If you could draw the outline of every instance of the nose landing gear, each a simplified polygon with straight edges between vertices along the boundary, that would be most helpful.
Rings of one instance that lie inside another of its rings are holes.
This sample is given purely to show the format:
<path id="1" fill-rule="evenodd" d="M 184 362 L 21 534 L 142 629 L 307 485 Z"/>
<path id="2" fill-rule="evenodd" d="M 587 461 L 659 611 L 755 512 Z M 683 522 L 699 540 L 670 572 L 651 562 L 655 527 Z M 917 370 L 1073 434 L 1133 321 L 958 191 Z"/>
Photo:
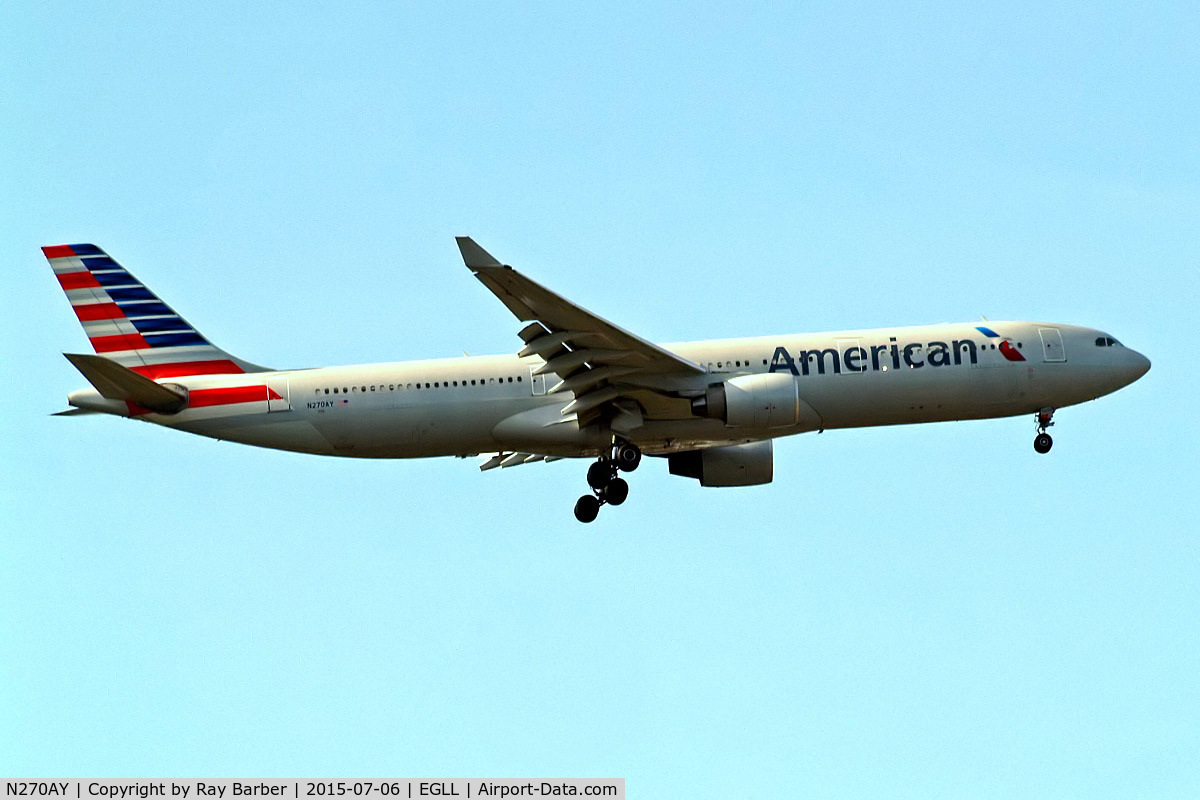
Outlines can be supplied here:
<path id="1" fill-rule="evenodd" d="M 629 484 L 619 476 L 619 471 L 631 472 L 639 466 L 642 455 L 640 449 L 635 445 L 629 442 L 617 440 L 609 453 L 605 454 L 589 467 L 587 474 L 587 483 L 593 489 L 593 494 L 581 496 L 575 504 L 574 513 L 579 522 L 589 523 L 595 520 L 603 504 L 620 505 L 628 498 Z"/>
<path id="2" fill-rule="evenodd" d="M 1053 443 L 1052 437 L 1045 430 L 1054 424 L 1052 420 L 1055 409 L 1051 408 L 1043 408 L 1036 415 L 1038 433 L 1034 441 L 1034 450 L 1040 454 L 1046 454 L 1051 450 Z"/>

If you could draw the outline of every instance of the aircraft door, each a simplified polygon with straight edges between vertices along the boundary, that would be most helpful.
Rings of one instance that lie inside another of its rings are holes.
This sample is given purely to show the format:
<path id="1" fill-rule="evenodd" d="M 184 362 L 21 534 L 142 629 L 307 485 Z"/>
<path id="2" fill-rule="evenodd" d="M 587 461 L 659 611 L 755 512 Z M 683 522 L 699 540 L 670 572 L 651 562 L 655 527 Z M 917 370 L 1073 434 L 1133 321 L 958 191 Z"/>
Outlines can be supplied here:
<path id="1" fill-rule="evenodd" d="M 1046 362 L 1064 362 L 1067 360 L 1060 330 L 1053 328 L 1040 328 L 1039 333 L 1043 348 L 1043 360 Z"/>
<path id="2" fill-rule="evenodd" d="M 293 410 L 290 402 L 289 379 L 285 373 L 284 375 L 275 375 L 268 377 L 266 386 L 267 392 L 268 412 L 283 412 Z"/>
<path id="3" fill-rule="evenodd" d="M 555 373 L 550 373 L 539 375 L 534 375 L 532 366 L 529 373 L 529 377 L 532 394 L 535 396 L 545 395 L 550 388 L 552 388 L 559 383 L 561 379 Z"/>

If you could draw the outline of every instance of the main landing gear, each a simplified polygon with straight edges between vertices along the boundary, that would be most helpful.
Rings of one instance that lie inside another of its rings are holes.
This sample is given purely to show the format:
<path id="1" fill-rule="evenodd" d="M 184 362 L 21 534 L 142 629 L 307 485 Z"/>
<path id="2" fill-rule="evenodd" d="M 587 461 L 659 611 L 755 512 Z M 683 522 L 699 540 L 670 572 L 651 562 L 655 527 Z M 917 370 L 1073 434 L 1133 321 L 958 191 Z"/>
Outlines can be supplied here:
<path id="1" fill-rule="evenodd" d="M 574 514 L 580 522 L 588 523 L 595 520 L 603 504 L 620 505 L 628 498 L 629 484 L 619 476 L 619 471 L 631 472 L 639 466 L 642 455 L 640 450 L 631 443 L 617 440 L 609 453 L 604 455 L 589 467 L 587 474 L 587 481 L 594 493 L 580 497 L 575 505 Z"/>
<path id="2" fill-rule="evenodd" d="M 1045 454 L 1049 452 L 1053 444 L 1052 438 L 1045 430 L 1054 424 L 1052 420 L 1055 409 L 1051 408 L 1043 408 L 1036 415 L 1038 433 L 1034 441 L 1034 450 L 1040 454 Z"/>

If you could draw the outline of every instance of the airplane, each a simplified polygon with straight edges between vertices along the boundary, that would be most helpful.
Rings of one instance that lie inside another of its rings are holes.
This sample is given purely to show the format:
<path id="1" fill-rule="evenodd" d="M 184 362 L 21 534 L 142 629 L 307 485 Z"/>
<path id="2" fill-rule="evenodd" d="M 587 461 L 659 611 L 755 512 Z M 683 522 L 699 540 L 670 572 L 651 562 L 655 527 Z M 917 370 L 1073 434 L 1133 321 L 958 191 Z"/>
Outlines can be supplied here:
<path id="1" fill-rule="evenodd" d="M 466 266 L 524 325 L 517 334 L 524 345 L 514 354 L 330 367 L 276 370 L 246 362 L 217 347 L 99 247 L 91 244 L 56 245 L 42 249 L 96 353 L 64 354 L 93 387 L 70 393 L 65 416 L 101 412 L 223 440 L 295 452 L 359 458 L 486 457 L 482 470 L 572 458 L 595 459 L 586 472 L 589 491 L 577 500 L 573 513 L 581 523 L 595 520 L 602 506 L 623 504 L 630 489 L 622 474 L 638 468 L 644 454 L 665 459 L 669 472 L 714 487 L 759 485 L 773 481 L 773 439 L 806 432 L 874 426 L 1034 415 L 1036 452 L 1048 453 L 1053 443 L 1047 431 L 1057 410 L 1114 392 L 1146 374 L 1151 361 L 1101 330 L 1057 323 L 990 321 L 655 344 L 591 313 L 495 259 L 469 237 L 455 237 Z"/>

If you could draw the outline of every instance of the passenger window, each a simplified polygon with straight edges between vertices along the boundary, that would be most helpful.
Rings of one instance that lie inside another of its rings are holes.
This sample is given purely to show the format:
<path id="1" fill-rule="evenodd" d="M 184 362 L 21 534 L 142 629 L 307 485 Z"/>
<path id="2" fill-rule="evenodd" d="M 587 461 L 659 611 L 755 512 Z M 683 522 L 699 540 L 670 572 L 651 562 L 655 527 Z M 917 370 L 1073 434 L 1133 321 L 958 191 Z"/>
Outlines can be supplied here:
<path id="1" fill-rule="evenodd" d="M 324 394 L 328 395 L 329 393 L 330 395 L 330 391 L 327 387 L 325 390 L 324 388 Z"/>
<path id="2" fill-rule="evenodd" d="M 521 376 L 517 376 L 517 379 L 516 379 L 518 383 L 522 382 L 522 378 Z M 511 377 L 510 380 L 511 382 Z"/>

